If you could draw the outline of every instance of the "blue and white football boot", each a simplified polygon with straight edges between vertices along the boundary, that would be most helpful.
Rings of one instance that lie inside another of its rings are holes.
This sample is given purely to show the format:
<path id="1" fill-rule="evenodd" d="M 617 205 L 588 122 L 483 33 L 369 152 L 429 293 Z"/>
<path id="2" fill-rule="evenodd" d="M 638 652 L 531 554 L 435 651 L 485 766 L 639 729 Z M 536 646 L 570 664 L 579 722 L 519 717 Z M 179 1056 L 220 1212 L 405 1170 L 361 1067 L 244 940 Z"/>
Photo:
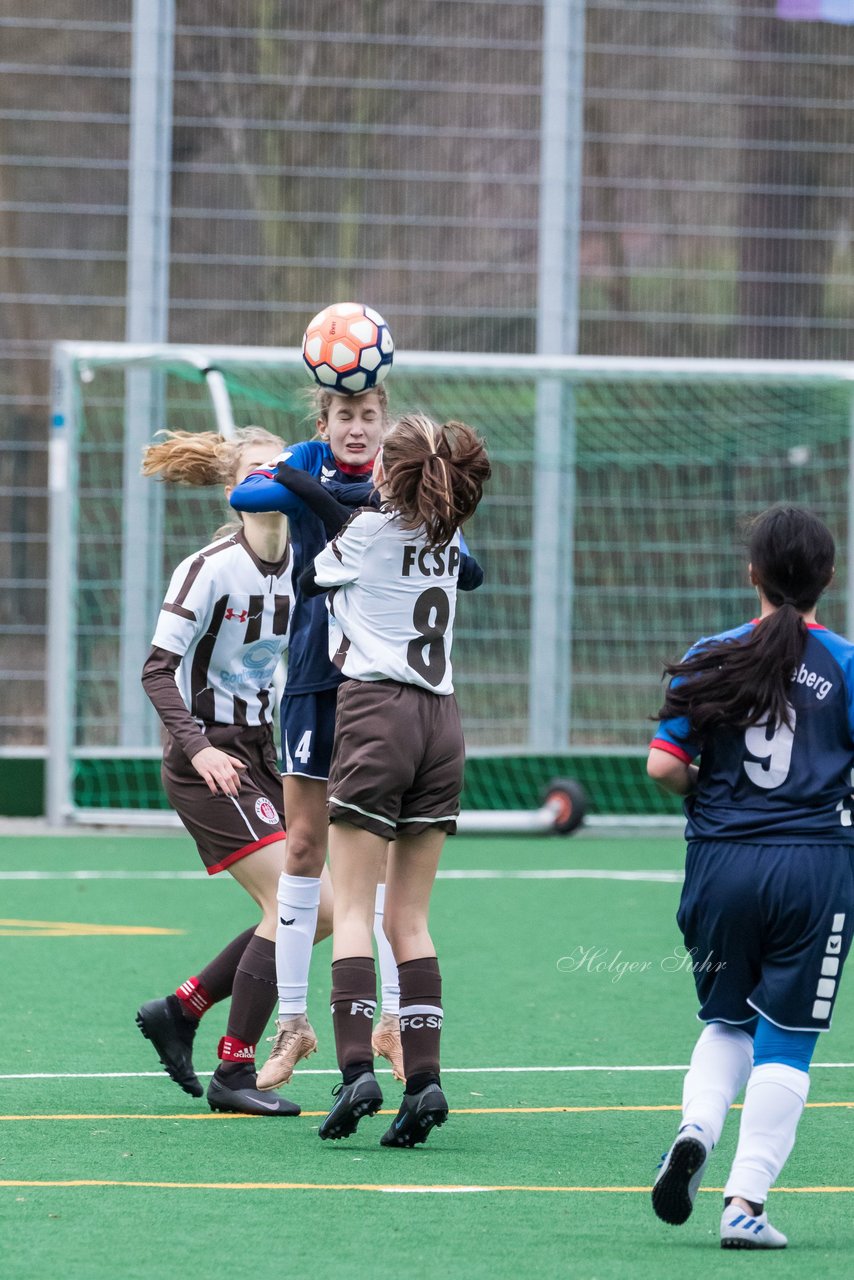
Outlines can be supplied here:
<path id="1" fill-rule="evenodd" d="M 765 1211 L 758 1215 L 754 1215 L 734 1204 L 731 1204 L 724 1209 L 720 1225 L 721 1249 L 772 1249 L 785 1248 L 788 1242 L 787 1237 L 771 1225 Z"/>
<path id="2" fill-rule="evenodd" d="M 671 1148 L 664 1156 L 652 1190 L 652 1205 L 655 1213 L 662 1220 L 673 1225 L 681 1225 L 689 1218 L 712 1148 L 706 1145 L 706 1136 L 700 1126 L 688 1123 L 681 1127 Z"/>

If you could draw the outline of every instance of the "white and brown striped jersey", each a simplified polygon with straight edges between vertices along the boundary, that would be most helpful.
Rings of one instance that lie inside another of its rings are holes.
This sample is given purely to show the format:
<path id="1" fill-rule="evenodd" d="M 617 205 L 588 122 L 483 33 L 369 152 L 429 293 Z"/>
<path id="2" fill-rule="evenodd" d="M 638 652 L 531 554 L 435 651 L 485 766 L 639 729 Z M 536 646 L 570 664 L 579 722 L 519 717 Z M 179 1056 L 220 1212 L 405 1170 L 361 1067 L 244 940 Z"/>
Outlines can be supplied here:
<path id="1" fill-rule="evenodd" d="M 288 630 L 294 598 L 290 547 L 280 561 L 274 564 L 261 561 L 250 548 L 242 531 L 217 541 L 181 562 L 173 574 L 151 645 L 182 657 L 174 678 L 189 713 L 201 724 L 256 725 L 272 722 L 272 688 L 274 674 L 288 643 Z"/>
<path id="2" fill-rule="evenodd" d="M 451 649 L 461 551 L 459 532 L 445 548 L 426 550 L 423 533 L 403 528 L 395 514 L 366 507 L 357 511 L 344 528 L 314 560 L 316 582 L 319 587 L 336 588 L 328 594 L 330 658 L 346 676 L 363 681 L 390 679 L 415 685 L 441 695 L 453 693 Z"/>

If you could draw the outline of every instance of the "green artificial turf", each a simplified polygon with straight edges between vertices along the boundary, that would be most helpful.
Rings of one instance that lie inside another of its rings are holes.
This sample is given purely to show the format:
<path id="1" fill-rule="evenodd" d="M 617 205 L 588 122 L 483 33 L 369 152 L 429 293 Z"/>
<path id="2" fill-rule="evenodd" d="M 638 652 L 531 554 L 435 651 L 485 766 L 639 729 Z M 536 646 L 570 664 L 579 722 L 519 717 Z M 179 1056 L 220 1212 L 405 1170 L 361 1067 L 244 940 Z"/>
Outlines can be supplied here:
<path id="1" fill-rule="evenodd" d="M 5 1033 L 0 1051 L 0 1232 L 7 1280 L 59 1275 L 75 1280 L 173 1276 L 194 1280 L 230 1273 L 270 1276 L 495 1280 L 522 1275 L 596 1280 L 727 1275 L 740 1266 L 773 1267 L 775 1277 L 848 1273 L 852 1248 L 853 1116 L 850 1108 L 810 1105 L 780 1185 L 789 1189 L 843 1187 L 848 1191 L 774 1192 L 771 1217 L 792 1239 L 786 1252 L 748 1262 L 718 1249 L 719 1194 L 703 1189 L 690 1222 L 676 1230 L 652 1216 L 647 1190 L 677 1122 L 682 1070 L 626 1071 L 625 1066 L 678 1067 L 687 1062 L 698 1031 L 691 974 L 674 954 L 679 883 L 672 880 L 510 877 L 507 873 L 573 869 L 601 872 L 679 871 L 683 846 L 675 838 L 597 838 L 584 834 L 573 839 L 461 838 L 449 842 L 443 872 L 503 872 L 506 878 L 442 878 L 434 890 L 433 927 L 444 976 L 443 1080 L 453 1114 L 422 1149 L 388 1152 L 377 1145 L 386 1117 L 366 1121 L 345 1143 L 320 1143 L 315 1130 L 336 1079 L 329 1013 L 329 943 L 315 951 L 309 1012 L 321 1046 L 285 1091 L 305 1109 L 298 1119 L 218 1117 L 169 1082 L 133 1022 L 138 1004 L 172 989 L 253 919 L 253 905 L 231 880 L 0 879 L 3 920 L 175 930 L 165 934 L 38 936 L 39 926 L 0 923 Z M 200 865 L 186 837 L 0 837 L 0 871 L 193 871 Z M 854 983 L 842 985 L 833 1032 L 819 1041 L 816 1062 L 854 1062 Z M 814 1068 L 810 1103 L 854 1103 L 851 1069 Z M 203 1080 L 213 1068 L 224 1011 L 215 1007 L 201 1023 L 194 1060 Z M 736 1143 L 736 1112 L 709 1167 L 705 1187 L 721 1188 Z M 395 1110 L 401 1089 L 385 1073 L 386 1109 Z M 512 1071 L 507 1068 L 596 1067 L 605 1071 Z"/>

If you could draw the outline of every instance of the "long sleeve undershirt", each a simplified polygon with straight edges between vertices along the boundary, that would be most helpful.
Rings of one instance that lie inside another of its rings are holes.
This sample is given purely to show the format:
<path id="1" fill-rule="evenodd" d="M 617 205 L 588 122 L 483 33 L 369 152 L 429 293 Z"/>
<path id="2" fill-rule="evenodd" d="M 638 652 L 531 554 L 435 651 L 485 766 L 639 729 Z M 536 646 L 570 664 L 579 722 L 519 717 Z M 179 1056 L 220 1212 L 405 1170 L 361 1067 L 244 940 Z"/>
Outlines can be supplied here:
<path id="1" fill-rule="evenodd" d="M 187 709 L 174 678 L 181 660 L 180 656 L 157 647 L 152 647 L 144 665 L 141 679 L 144 688 L 166 730 L 190 760 L 200 751 L 211 745 Z"/>

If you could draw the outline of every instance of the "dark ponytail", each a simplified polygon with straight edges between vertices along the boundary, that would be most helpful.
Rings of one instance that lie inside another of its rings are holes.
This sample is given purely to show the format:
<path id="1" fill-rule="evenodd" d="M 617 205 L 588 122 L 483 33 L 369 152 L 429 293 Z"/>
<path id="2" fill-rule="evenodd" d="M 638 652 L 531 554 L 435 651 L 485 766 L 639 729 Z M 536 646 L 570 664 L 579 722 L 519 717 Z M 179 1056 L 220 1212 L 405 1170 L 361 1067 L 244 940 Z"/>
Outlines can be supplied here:
<path id="1" fill-rule="evenodd" d="M 790 724 L 789 686 L 801 660 L 808 633 L 802 614 L 811 610 L 832 578 L 835 554 L 834 540 L 822 521 L 802 508 L 779 506 L 760 514 L 750 526 L 748 543 L 752 577 L 775 610 L 743 638 L 707 644 L 682 662 L 665 665 L 665 673 L 673 677 L 658 719 L 686 716 L 700 744 L 719 728 L 741 729 L 764 721 Z"/>
<path id="2" fill-rule="evenodd" d="M 472 428 L 460 422 L 450 421 L 440 426 L 423 414 L 413 413 L 404 416 L 395 423 L 382 445 L 383 489 L 387 492 L 389 505 L 399 512 L 405 526 L 412 529 L 423 528 L 428 549 L 447 545 L 456 531 L 474 512 L 482 496 L 483 486 L 492 472 L 482 439 Z"/>

